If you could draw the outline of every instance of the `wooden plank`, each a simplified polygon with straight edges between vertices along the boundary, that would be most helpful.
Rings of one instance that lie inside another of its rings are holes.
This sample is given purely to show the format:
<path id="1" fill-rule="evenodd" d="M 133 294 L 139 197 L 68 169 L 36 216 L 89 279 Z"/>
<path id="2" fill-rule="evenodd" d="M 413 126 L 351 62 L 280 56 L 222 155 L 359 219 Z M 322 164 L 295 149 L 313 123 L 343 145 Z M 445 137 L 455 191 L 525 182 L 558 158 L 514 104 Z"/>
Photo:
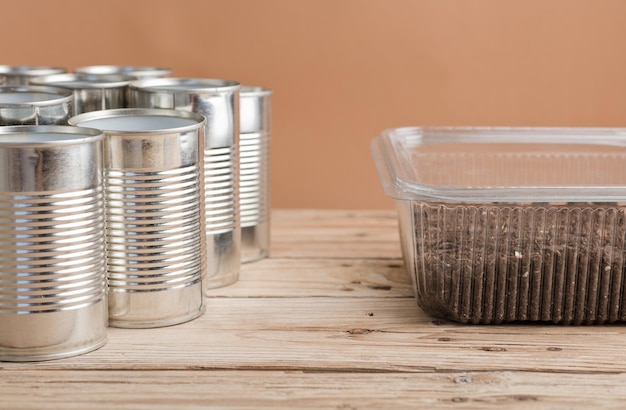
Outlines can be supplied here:
<path id="1" fill-rule="evenodd" d="M 167 409 L 176 408 L 203 409 L 209 407 L 264 408 L 327 408 L 346 409 L 369 408 L 491 408 L 495 409 L 508 408 L 528 409 L 547 408 L 575 409 L 586 408 L 621 409 L 626 399 L 626 374 L 570 374 L 503 372 L 462 372 L 411 374 L 395 373 L 311 373 L 295 371 L 167 371 L 31 371 L 5 371 L 0 376 L 0 408 L 15 409 L 46 408 L 81 409 Z"/>
<path id="2" fill-rule="evenodd" d="M 509 371 L 532 371 L 586 373 L 626 372 L 626 351 L 623 346 L 626 335 L 626 328 L 621 326 L 603 326 L 583 327 L 544 325 L 475 326 L 446 323 L 425 315 L 416 307 L 413 298 L 401 298 L 210 298 L 205 316 L 191 322 L 174 327 L 155 329 L 111 329 L 107 345 L 99 350 L 80 357 L 34 364 L 2 363 L 0 369 L 179 369 L 296 370 L 370 372 Z"/>
<path id="3" fill-rule="evenodd" d="M 271 222 L 271 256 L 278 258 L 396 258 L 402 257 L 399 242 L 398 222 L 395 211 L 353 211 L 332 210 L 328 211 L 308 210 L 273 210 Z"/>
<path id="4" fill-rule="evenodd" d="M 524 325 L 479 326 L 454 324 L 428 316 L 416 306 L 409 277 L 402 266 L 395 211 L 353 211 L 277 210 L 272 213 L 272 258 L 242 266 L 241 280 L 235 285 L 211 291 L 204 316 L 180 326 L 154 329 L 110 329 L 108 344 L 98 351 L 77 357 L 40 363 L 0 363 L 0 408 L 18 409 L 40 407 L 75 409 L 108 408 L 204 408 L 208 406 L 286 408 L 323 407 L 343 408 L 382 407 L 401 408 L 430 407 L 445 408 L 622 408 L 625 397 L 626 352 L 623 348 L 626 326 L 586 326 Z"/>
<path id="5" fill-rule="evenodd" d="M 369 227 L 386 227 L 393 230 L 397 229 L 397 214 L 395 210 L 341 210 L 295 209 L 272 209 L 271 215 L 273 227 L 281 229 L 287 229 L 294 228 L 300 232 L 312 228 L 316 228 L 322 225 L 337 228 L 352 228 L 356 226 Z"/>
<path id="6" fill-rule="evenodd" d="M 281 259 L 271 258 L 243 265 L 239 282 L 230 286 L 211 290 L 209 295 L 213 297 L 362 297 L 412 297 L 414 293 L 411 281 L 401 261 L 392 259 Z"/>

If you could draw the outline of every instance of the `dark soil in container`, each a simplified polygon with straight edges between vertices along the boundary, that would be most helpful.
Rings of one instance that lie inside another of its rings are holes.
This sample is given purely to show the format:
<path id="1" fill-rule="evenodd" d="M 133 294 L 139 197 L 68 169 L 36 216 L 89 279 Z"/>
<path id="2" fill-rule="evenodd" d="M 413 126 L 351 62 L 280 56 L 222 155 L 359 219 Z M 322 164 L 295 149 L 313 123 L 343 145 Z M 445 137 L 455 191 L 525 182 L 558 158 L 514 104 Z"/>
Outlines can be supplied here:
<path id="1" fill-rule="evenodd" d="M 625 271 L 625 254 L 626 216 L 623 208 L 614 203 L 581 203 L 483 204 L 461 205 L 416 203 L 414 209 L 416 236 L 416 281 L 418 302 L 427 312 L 448 319 L 466 323 L 498 323 L 516 321 L 547 321 L 564 324 L 607 323 L 626 320 L 623 286 Z"/>

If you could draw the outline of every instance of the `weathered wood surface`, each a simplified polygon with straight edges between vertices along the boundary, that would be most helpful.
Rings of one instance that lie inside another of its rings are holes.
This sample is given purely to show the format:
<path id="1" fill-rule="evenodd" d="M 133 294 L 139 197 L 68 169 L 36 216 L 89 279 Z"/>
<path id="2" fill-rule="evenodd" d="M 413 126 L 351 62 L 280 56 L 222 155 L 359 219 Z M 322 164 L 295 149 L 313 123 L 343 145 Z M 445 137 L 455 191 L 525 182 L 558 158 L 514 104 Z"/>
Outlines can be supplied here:
<path id="1" fill-rule="evenodd" d="M 401 252 L 398 242 L 397 220 L 395 212 L 387 211 L 330 211 L 300 210 L 296 211 L 275 211 L 272 227 L 272 257 L 277 258 L 292 258 L 309 257 L 330 259 L 335 258 L 401 258 Z"/>
<path id="2" fill-rule="evenodd" d="M 183 325 L 156 329 L 110 329 L 108 343 L 98 351 L 68 359 L 36 363 L 0 363 L 0 409 L 43 408 L 204 408 L 208 406 L 243 408 L 434 408 L 623 408 L 626 397 L 626 327 L 621 325 L 601 326 L 513 325 L 489 326 L 458 325 L 423 314 L 414 301 L 411 282 L 401 263 L 395 214 L 391 211 L 277 211 L 273 212 L 273 245 L 271 258 L 243 266 L 241 279 L 236 285 L 214 290 L 203 316 Z"/>
<path id="3" fill-rule="evenodd" d="M 510 371 L 485 373 L 465 372 L 408 374 L 402 373 L 361 373 L 282 371 L 265 371 L 252 369 L 244 371 L 162 371 L 150 370 L 136 371 L 118 370 L 105 372 L 89 371 L 45 371 L 27 370 L 7 376 L 8 381 L 2 383 L 2 402 L 12 404 L 11 409 L 46 407 L 73 410 L 112 408 L 179 409 L 201 409 L 217 407 L 244 408 L 317 408 L 340 409 L 381 408 L 400 409 L 404 408 L 507 409 L 511 408 L 534 409 L 540 408 L 559 409 L 605 408 L 622 409 L 626 396 L 626 376 L 622 374 L 601 374 L 590 377 L 584 374 L 524 373 Z"/>

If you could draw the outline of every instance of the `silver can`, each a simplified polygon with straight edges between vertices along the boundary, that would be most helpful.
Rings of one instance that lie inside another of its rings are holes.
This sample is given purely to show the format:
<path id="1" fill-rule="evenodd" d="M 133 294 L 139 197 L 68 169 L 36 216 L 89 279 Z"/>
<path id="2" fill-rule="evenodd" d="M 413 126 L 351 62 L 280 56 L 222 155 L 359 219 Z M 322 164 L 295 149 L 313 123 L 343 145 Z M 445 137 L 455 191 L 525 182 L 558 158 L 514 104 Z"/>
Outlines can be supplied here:
<path id="1" fill-rule="evenodd" d="M 196 318 L 203 312 L 203 280 L 205 247 L 202 223 L 202 157 L 205 119 L 201 115 L 182 111 L 145 109 L 117 109 L 82 114 L 68 120 L 73 125 L 102 129 L 105 135 L 104 162 L 105 171 L 107 246 L 109 293 L 109 320 L 112 327 L 142 328 L 174 325 Z"/>
<path id="2" fill-rule="evenodd" d="M 19 65 L 15 66 L 7 65 L 0 65 L 0 74 L 6 78 L 6 85 L 23 86 L 29 85 L 29 81 L 34 77 L 66 73 L 67 69 L 61 67 L 43 66 L 29 66 Z"/>
<path id="3" fill-rule="evenodd" d="M 134 107 L 167 108 L 194 112 L 206 116 L 204 159 L 204 184 L 205 223 L 207 247 L 207 278 L 205 282 L 205 290 L 232 284 L 238 280 L 240 271 L 240 252 L 241 232 L 239 216 L 238 187 L 239 102 L 239 83 L 225 80 L 209 79 L 162 78 L 133 81 L 129 86 L 129 95 L 130 105 Z"/>
<path id="4" fill-rule="evenodd" d="M 0 126 L 13 125 L 65 125 L 73 112 L 73 92 L 62 88 L 52 87 L 30 86 L 4 86 L 0 88 Z"/>
<path id="5" fill-rule="evenodd" d="M 241 254 L 242 262 L 250 262 L 267 257 L 269 253 L 270 238 L 269 217 L 270 208 L 269 197 L 269 161 L 271 130 L 271 99 L 272 91 L 266 88 L 251 86 L 243 86 L 240 91 L 240 141 L 239 145 L 240 157 L 240 175 L 239 190 L 241 221 Z"/>
<path id="6" fill-rule="evenodd" d="M 130 82 L 136 79 L 132 76 L 115 74 L 107 75 L 77 74 L 59 74 L 47 76 L 31 78 L 30 83 L 36 85 L 45 85 L 66 88 L 74 92 L 74 106 L 75 114 L 79 114 L 101 110 L 123 108 L 127 108 L 127 87 Z"/>
<path id="7" fill-rule="evenodd" d="M 107 315 L 103 181 L 102 174 L 102 133 L 97 130 L 65 126 L 0 126 L 0 361 L 31 361 L 52 359 L 82 354 L 102 346 L 106 339 Z"/>
<path id="8" fill-rule="evenodd" d="M 132 76 L 136 79 L 159 78 L 165 77 L 171 75 L 171 69 L 162 67 L 144 66 L 129 66 L 107 65 L 97 65 L 93 66 L 88 66 L 76 68 L 74 71 L 75 73 L 84 74 L 102 75 L 119 74 Z"/>

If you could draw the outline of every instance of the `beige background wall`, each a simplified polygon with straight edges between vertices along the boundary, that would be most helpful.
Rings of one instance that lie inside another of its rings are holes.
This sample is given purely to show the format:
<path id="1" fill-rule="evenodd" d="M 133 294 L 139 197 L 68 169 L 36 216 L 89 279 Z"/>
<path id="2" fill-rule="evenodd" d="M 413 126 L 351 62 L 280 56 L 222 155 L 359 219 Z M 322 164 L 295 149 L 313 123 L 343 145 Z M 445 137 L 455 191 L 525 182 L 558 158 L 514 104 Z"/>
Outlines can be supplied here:
<path id="1" fill-rule="evenodd" d="M 417 125 L 626 126 L 626 1 L 616 0 L 270 0 L 178 0 L 40 1 L 2 1 L 2 22 L 0 26 L 0 64 L 57 65 L 72 69 L 82 65 L 103 64 L 168 66 L 174 70 L 173 76 L 222 78 L 274 88 L 272 164 L 272 205 L 276 208 L 391 208 L 394 202 L 384 196 L 369 153 L 369 141 L 387 127 Z"/>

